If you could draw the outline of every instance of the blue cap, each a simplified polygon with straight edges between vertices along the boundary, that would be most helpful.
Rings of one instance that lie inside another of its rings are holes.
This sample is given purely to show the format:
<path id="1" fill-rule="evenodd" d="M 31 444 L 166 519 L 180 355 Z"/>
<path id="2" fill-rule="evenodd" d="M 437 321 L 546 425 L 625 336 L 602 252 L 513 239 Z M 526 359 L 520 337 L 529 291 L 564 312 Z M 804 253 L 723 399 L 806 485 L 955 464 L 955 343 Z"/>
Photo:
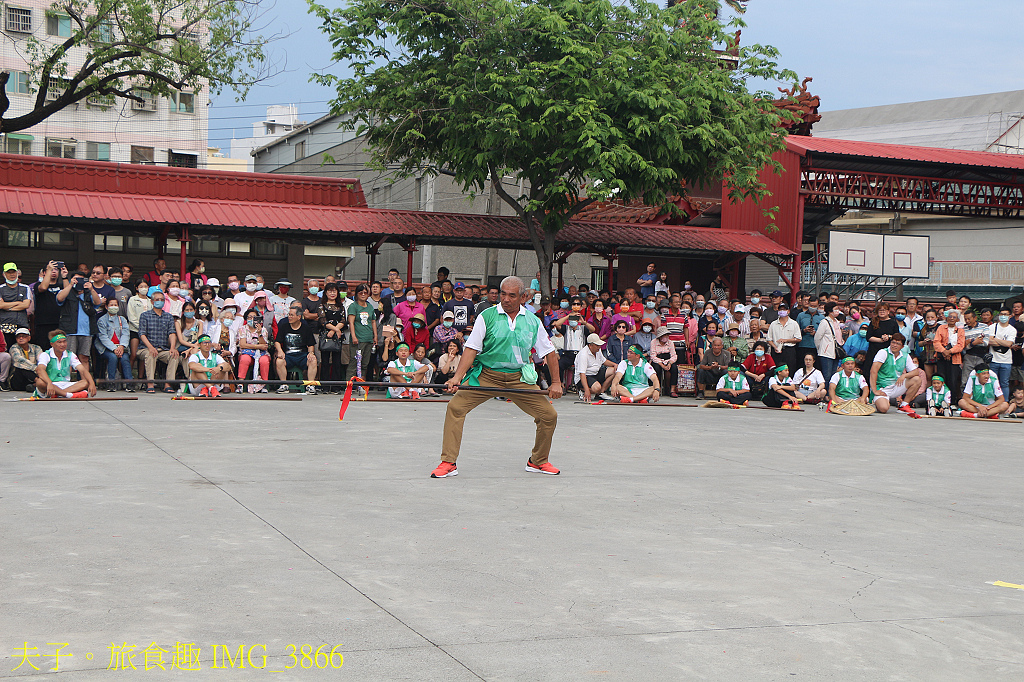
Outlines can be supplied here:
<path id="1" fill-rule="evenodd" d="M 453 288 L 456 290 L 461 289 L 466 289 L 466 287 L 464 283 L 460 281 L 456 281 Z"/>

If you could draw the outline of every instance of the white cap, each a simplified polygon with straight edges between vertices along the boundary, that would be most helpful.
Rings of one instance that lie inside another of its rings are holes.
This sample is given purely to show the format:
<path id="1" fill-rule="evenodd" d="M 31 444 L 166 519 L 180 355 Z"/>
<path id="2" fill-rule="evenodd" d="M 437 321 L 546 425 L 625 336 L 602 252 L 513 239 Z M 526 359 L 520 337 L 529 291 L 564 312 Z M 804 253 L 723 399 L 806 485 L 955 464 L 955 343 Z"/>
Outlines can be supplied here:
<path id="1" fill-rule="evenodd" d="M 745 312 L 745 307 L 741 304 L 737 304 L 734 309 L 734 312 Z"/>
<path id="2" fill-rule="evenodd" d="M 207 285 L 214 287 L 219 287 L 220 283 L 218 279 L 214 277 L 210 277 L 207 281 Z"/>
<path id="3" fill-rule="evenodd" d="M 31 336 L 31 333 L 29 329 L 22 327 L 19 328 L 15 330 L 15 336 L 22 335 L 27 335 Z"/>

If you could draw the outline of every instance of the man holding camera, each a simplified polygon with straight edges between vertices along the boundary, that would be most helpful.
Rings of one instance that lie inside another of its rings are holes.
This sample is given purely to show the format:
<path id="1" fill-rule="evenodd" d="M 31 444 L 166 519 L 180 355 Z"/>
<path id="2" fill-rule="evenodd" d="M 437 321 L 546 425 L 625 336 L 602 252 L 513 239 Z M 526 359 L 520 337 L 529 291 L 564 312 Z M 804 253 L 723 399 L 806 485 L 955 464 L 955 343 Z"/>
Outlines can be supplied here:
<path id="1" fill-rule="evenodd" d="M 89 369 L 89 361 L 94 337 L 97 333 L 96 309 L 103 305 L 104 300 L 98 293 L 93 281 L 81 274 L 77 273 L 66 281 L 62 290 L 55 295 L 60 308 L 59 327 L 67 333 L 67 351 L 77 356 L 81 364 Z"/>

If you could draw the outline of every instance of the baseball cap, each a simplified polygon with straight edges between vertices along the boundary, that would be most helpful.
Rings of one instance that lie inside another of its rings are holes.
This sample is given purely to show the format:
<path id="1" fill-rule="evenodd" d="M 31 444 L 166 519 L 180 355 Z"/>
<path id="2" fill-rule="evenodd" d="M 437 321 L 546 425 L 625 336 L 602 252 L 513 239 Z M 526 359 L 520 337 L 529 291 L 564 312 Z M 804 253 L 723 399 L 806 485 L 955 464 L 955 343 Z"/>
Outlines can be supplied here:
<path id="1" fill-rule="evenodd" d="M 31 336 L 31 333 L 29 329 L 22 327 L 19 328 L 15 330 L 15 336 L 23 335 L 27 335 Z"/>
<path id="2" fill-rule="evenodd" d="M 243 281 L 258 281 L 257 275 L 253 274 L 247 274 Z"/>
<path id="3" fill-rule="evenodd" d="M 784 295 L 781 291 L 777 290 L 774 290 L 770 295 L 770 297 L 775 298 L 779 298 L 784 296 Z"/>
<path id="4" fill-rule="evenodd" d="M 18 269 L 17 265 L 13 262 L 6 262 L 3 268 L 4 273 L 5 272 L 13 270 L 18 270 Z"/>
<path id="5" fill-rule="evenodd" d="M 284 278 L 278 280 L 275 284 L 275 286 L 282 286 L 282 285 L 291 287 L 293 285 L 288 279 Z"/>
<path id="6" fill-rule="evenodd" d="M 734 312 L 745 312 L 745 307 L 741 304 L 737 304 L 734 308 Z"/>
<path id="7" fill-rule="evenodd" d="M 454 319 L 454 312 L 450 311 L 445 311 L 442 316 L 442 319 Z"/>
<path id="8" fill-rule="evenodd" d="M 210 277 L 207 281 L 207 285 L 213 287 L 219 287 L 220 285 L 219 279 L 218 279 L 214 277 Z"/>
<path id="9" fill-rule="evenodd" d="M 462 282 L 460 281 L 456 281 L 454 285 L 454 289 L 465 289 L 466 285 Z"/>
<path id="10" fill-rule="evenodd" d="M 590 344 L 602 346 L 605 342 L 596 334 L 591 333 L 587 338 L 585 343 Z"/>

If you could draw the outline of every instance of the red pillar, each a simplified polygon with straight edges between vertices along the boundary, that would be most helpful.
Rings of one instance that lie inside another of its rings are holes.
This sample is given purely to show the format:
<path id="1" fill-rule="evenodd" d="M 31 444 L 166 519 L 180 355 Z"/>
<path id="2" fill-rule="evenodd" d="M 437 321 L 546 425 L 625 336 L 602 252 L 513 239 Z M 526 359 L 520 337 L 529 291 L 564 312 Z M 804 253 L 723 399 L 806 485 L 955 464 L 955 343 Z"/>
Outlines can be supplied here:
<path id="1" fill-rule="evenodd" d="M 790 305 L 795 305 L 797 292 L 802 288 L 801 278 L 803 233 L 805 200 L 805 195 L 799 197 L 797 216 L 797 225 L 795 243 L 795 249 L 794 268 L 792 276 L 792 283 L 790 301 Z"/>
<path id="2" fill-rule="evenodd" d="M 182 226 L 180 230 L 179 240 L 180 246 L 180 266 L 179 275 L 182 280 L 184 280 L 186 273 L 187 251 L 187 246 L 189 238 L 187 226 Z"/>

